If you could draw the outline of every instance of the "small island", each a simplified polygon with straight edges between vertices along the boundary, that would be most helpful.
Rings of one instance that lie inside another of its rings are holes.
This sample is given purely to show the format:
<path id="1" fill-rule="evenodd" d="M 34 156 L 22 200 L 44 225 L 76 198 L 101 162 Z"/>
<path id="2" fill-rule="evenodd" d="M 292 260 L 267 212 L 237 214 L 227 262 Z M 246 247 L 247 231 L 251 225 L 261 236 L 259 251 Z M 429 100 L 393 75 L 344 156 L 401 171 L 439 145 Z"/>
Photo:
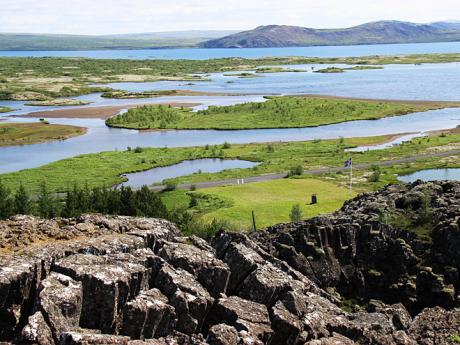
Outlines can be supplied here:
<path id="1" fill-rule="evenodd" d="M 376 70 L 383 69 L 383 67 L 381 66 L 360 65 L 359 65 L 357 66 L 344 68 L 334 67 L 329 67 L 322 69 L 316 70 L 313 72 L 318 73 L 343 73 L 347 71 L 354 70 Z"/>
<path id="2" fill-rule="evenodd" d="M 305 70 L 299 69 L 294 69 L 279 67 L 260 67 L 255 70 L 256 73 L 274 73 L 293 72 L 299 73 L 302 72 L 306 72 Z"/>
<path id="3" fill-rule="evenodd" d="M 71 99 L 64 99 L 61 98 L 57 99 L 52 99 L 40 101 L 35 101 L 29 102 L 24 105 L 28 106 L 79 106 L 86 105 L 90 104 L 90 102 L 81 100 Z"/>
<path id="4" fill-rule="evenodd" d="M 223 75 L 227 77 L 236 77 L 244 79 L 253 78 L 260 78 L 261 76 L 254 73 L 248 72 L 243 72 L 241 73 L 224 73 Z"/>
<path id="5" fill-rule="evenodd" d="M 2 106 L 0 106 L 0 113 L 6 113 L 12 111 L 14 110 L 8 107 Z"/>
<path id="6" fill-rule="evenodd" d="M 34 144 L 47 142 L 57 140 L 63 140 L 82 135 L 86 133 L 86 128 L 74 126 L 66 125 L 49 124 L 47 121 L 41 120 L 43 121 L 32 123 L 0 123 L 0 146 L 10 146 Z"/>

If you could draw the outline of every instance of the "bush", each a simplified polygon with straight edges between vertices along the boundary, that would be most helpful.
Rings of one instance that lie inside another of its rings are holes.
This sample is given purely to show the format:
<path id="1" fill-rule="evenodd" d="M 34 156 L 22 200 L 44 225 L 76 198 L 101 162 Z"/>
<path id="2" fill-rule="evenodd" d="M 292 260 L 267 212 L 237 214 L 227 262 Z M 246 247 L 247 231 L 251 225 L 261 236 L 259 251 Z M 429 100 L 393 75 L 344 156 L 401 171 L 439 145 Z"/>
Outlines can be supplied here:
<path id="1" fill-rule="evenodd" d="M 197 188 L 195 184 L 192 184 L 190 187 L 190 191 L 196 191 Z"/>
<path id="2" fill-rule="evenodd" d="M 368 181 L 371 182 L 378 182 L 380 181 L 381 173 L 381 168 L 378 166 L 374 166 L 376 165 L 372 166 L 372 170 L 373 170 L 372 174 L 368 177 Z"/>
<path id="3" fill-rule="evenodd" d="M 165 186 L 165 191 L 172 191 L 176 190 L 178 185 L 177 186 L 177 182 L 173 181 L 166 181 Z"/>
<path id="4" fill-rule="evenodd" d="M 298 166 L 292 167 L 289 172 L 288 175 L 290 177 L 295 176 L 299 176 L 303 175 L 303 167 L 299 165 Z"/>
<path id="5" fill-rule="evenodd" d="M 299 204 L 297 204 L 293 206 L 290 213 L 290 220 L 293 222 L 297 222 L 301 221 L 304 217 L 303 213 Z"/>
<path id="6" fill-rule="evenodd" d="M 145 150 L 143 148 L 138 146 L 139 147 L 134 148 L 134 153 L 141 153 Z"/>
<path id="7" fill-rule="evenodd" d="M 227 142 L 225 142 L 222 147 L 224 148 L 222 149 L 227 149 L 231 148 L 231 144 Z"/>

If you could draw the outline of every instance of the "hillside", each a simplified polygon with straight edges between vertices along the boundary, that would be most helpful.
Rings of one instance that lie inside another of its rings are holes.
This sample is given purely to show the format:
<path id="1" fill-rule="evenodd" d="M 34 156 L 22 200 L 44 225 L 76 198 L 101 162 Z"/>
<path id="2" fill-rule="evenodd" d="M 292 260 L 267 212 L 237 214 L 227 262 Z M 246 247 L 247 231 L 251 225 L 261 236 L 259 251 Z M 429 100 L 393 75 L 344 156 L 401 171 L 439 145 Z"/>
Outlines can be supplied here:
<path id="1" fill-rule="evenodd" d="M 378 21 L 343 29 L 315 29 L 302 27 L 277 25 L 261 26 L 255 29 L 204 42 L 199 46 L 207 48 L 254 48 L 332 45 L 373 44 L 396 43 L 408 43 L 454 41 L 460 40 L 460 26 L 454 22 L 441 22 L 430 24 L 419 24 L 395 21 Z"/>
<path id="2" fill-rule="evenodd" d="M 199 43 L 208 40 L 224 36 L 233 33 L 232 31 L 181 31 L 179 32 L 169 32 L 147 33 L 116 35 L 95 36 L 81 35 L 64 35 L 13 33 L 0 33 L 0 51 L 14 50 L 19 51 L 42 50 L 94 50 L 117 49 L 147 49 L 177 47 L 194 47 Z"/>

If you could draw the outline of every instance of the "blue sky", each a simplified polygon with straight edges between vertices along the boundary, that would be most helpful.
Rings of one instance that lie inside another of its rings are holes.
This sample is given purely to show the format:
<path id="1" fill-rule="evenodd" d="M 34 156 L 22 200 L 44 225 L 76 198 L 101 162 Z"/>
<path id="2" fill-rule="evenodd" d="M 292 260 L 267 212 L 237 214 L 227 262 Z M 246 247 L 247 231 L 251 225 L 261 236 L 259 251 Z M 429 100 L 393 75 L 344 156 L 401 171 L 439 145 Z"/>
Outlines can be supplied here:
<path id="1" fill-rule="evenodd" d="M 129 33 L 185 30 L 226 29 L 243 30 L 266 24 L 285 24 L 320 28 L 333 27 L 346 27 L 370 21 L 385 19 L 393 19 L 417 22 L 428 22 L 449 19 L 460 19 L 460 0 L 314 0 L 163 0 L 13 0 L 0 0 L 0 32 L 62 33 L 73 34 L 94 34 Z"/>

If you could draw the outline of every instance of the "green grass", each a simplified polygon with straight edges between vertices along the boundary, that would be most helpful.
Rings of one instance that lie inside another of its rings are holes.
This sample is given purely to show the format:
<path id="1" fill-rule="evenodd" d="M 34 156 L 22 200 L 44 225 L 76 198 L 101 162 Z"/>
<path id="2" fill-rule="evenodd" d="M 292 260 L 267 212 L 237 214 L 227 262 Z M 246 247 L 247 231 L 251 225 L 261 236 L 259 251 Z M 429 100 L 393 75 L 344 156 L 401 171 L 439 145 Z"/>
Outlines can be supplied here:
<path id="1" fill-rule="evenodd" d="M 313 71 L 316 73 L 344 73 L 345 71 L 345 69 L 336 67 L 330 67 L 326 68 Z"/>
<path id="2" fill-rule="evenodd" d="M 4 113 L 12 111 L 14 109 L 8 108 L 10 107 L 0 106 L 0 113 Z"/>
<path id="3" fill-rule="evenodd" d="M 283 97 L 272 97 L 264 103 L 248 103 L 222 107 L 212 106 L 205 110 L 193 112 L 188 109 L 180 109 L 158 105 L 148 106 L 132 109 L 125 113 L 106 120 L 107 126 L 134 129 L 239 129 L 272 128 L 291 128 L 310 127 L 347 121 L 376 119 L 445 107 L 460 106 L 460 103 L 431 103 L 401 102 L 324 98 L 326 97 L 300 97 L 287 96 Z"/>
<path id="4" fill-rule="evenodd" d="M 174 179 L 178 183 L 191 183 L 242 178 L 270 173 L 287 172 L 291 168 L 299 165 L 306 169 L 341 166 L 345 160 L 352 156 L 355 163 L 372 163 L 412 156 L 419 153 L 425 153 L 433 147 L 443 148 L 460 142 L 460 134 L 452 134 L 419 139 L 415 139 L 411 142 L 388 149 L 358 153 L 347 153 L 345 149 L 363 145 L 375 145 L 390 139 L 390 136 L 284 143 L 232 145 L 225 150 L 223 145 L 216 146 L 187 148 L 147 148 L 138 153 L 134 151 L 114 151 L 83 155 L 55 162 L 41 167 L 0 175 L 0 179 L 13 190 L 17 189 L 21 182 L 32 192 L 37 191 L 44 180 L 52 191 L 66 191 L 75 183 L 83 185 L 87 183 L 89 187 L 114 185 L 123 181 L 122 174 L 150 169 L 156 167 L 176 164 L 184 160 L 204 158 L 233 158 L 261 162 L 257 167 L 246 169 L 233 169 L 215 173 L 198 173 Z M 392 168 L 383 168 L 380 181 L 371 183 L 365 177 L 366 170 L 355 172 L 357 190 L 368 190 L 396 180 L 394 174 L 399 170 L 441 166 L 439 158 L 425 158 L 417 162 Z M 347 185 L 347 174 L 330 174 L 326 178 L 339 185 Z M 448 163 L 452 166 L 460 165 L 459 159 Z"/>
<path id="5" fill-rule="evenodd" d="M 84 134 L 86 129 L 74 126 L 49 124 L 42 122 L 37 123 L 8 123 L 0 124 L 0 146 L 7 146 L 20 145 L 33 144 L 56 140 L 61 140 Z"/>
<path id="6" fill-rule="evenodd" d="M 348 189 L 339 187 L 332 183 L 313 179 L 285 179 L 234 186 L 229 186 L 205 189 L 200 192 L 231 201 L 231 206 L 219 208 L 215 211 L 209 212 L 204 215 L 204 219 L 208 220 L 217 219 L 229 220 L 244 228 L 250 228 L 252 221 L 251 211 L 255 212 L 257 227 L 261 228 L 276 224 L 290 221 L 289 216 L 292 206 L 299 203 L 306 219 L 322 214 L 333 212 L 340 208 L 346 200 L 351 197 Z M 315 192 L 318 196 L 318 204 L 310 205 L 310 198 Z"/>

